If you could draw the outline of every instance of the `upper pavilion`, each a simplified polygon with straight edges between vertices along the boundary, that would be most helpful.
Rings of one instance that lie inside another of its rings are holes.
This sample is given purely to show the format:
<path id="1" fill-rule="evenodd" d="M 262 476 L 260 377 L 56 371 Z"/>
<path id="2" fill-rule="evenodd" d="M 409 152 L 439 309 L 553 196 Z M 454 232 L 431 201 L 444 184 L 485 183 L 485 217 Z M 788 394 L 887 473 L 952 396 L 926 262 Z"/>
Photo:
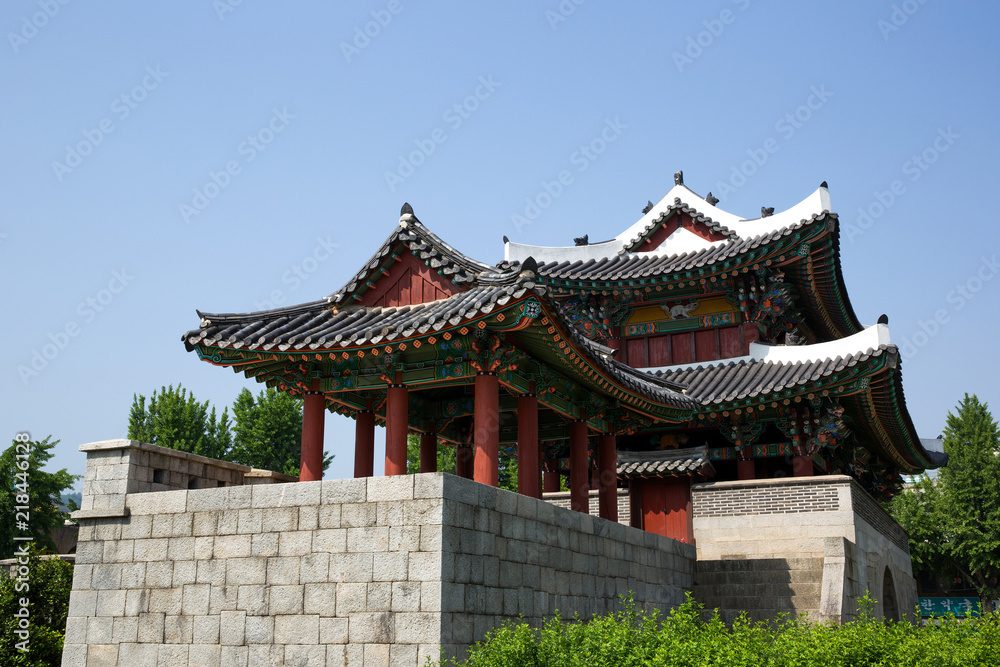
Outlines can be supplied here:
<path id="1" fill-rule="evenodd" d="M 405 204 L 396 227 L 382 245 L 339 290 L 318 301 L 263 312 L 201 315 L 200 327 L 183 335 L 185 346 L 203 359 L 304 398 L 302 480 L 321 477 L 323 414 L 331 410 L 356 419 L 355 475 L 373 475 L 374 425 L 386 425 L 386 474 L 406 474 L 406 436 L 421 435 L 421 471 L 433 470 L 438 446 L 459 446 L 458 473 L 495 486 L 501 447 L 517 459 L 520 492 L 538 497 L 543 489 L 558 490 L 560 474 L 569 474 L 572 506 L 586 512 L 588 488 L 601 488 L 601 516 L 617 520 L 616 486 L 629 486 L 633 525 L 690 541 L 690 483 L 695 480 L 848 473 L 876 497 L 888 497 L 901 487 L 901 476 L 940 466 L 944 458 L 923 448 L 904 404 L 899 351 L 891 342 L 886 318 L 864 327 L 852 309 L 841 272 L 838 221 L 825 183 L 795 207 L 749 220 L 720 210 L 710 192 L 703 198 L 686 187 L 679 171 L 673 189 L 612 240 L 592 243 L 585 237 L 566 247 L 538 247 L 505 240 L 504 259 L 494 267 L 468 257 L 434 235 Z"/>

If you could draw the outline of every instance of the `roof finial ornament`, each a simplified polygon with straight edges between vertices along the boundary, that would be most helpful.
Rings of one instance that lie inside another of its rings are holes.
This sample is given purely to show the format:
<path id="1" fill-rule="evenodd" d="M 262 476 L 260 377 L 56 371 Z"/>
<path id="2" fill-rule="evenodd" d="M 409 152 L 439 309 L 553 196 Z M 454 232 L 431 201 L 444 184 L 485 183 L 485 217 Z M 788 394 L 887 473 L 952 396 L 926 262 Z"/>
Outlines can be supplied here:
<path id="1" fill-rule="evenodd" d="M 408 202 L 404 202 L 400 214 L 400 224 L 405 228 L 407 222 L 413 221 L 414 222 L 420 222 L 415 215 L 412 206 Z"/>
<path id="2" fill-rule="evenodd" d="M 683 171 L 679 170 L 674 174 L 674 181 L 675 185 L 683 185 Z"/>
<path id="3" fill-rule="evenodd" d="M 528 256 L 521 264 L 519 274 L 526 278 L 534 278 L 537 273 L 537 261 L 532 256 Z"/>
<path id="4" fill-rule="evenodd" d="M 889 321 L 887 314 L 883 314 L 878 318 L 877 323 L 883 325 L 888 325 Z"/>
<path id="5" fill-rule="evenodd" d="M 765 218 L 774 215 L 774 207 L 765 207 L 761 206 L 761 218 Z"/>
<path id="6" fill-rule="evenodd" d="M 503 241 L 505 244 L 509 243 L 509 238 L 505 235 L 503 235 Z"/>
<path id="7" fill-rule="evenodd" d="M 827 181 L 825 181 L 825 180 L 821 182 L 820 187 L 828 189 L 829 187 Z"/>
<path id="8" fill-rule="evenodd" d="M 708 204 L 714 206 L 721 201 L 713 195 L 711 191 L 709 191 L 706 196 L 705 199 Z"/>
<path id="9" fill-rule="evenodd" d="M 574 238 L 575 246 L 584 246 L 589 245 L 589 234 L 585 234 L 584 236 L 580 237 Z"/>
<path id="10" fill-rule="evenodd" d="M 648 200 L 647 205 L 643 207 L 642 212 L 644 214 L 648 213 L 653 207 L 654 206 L 652 202 Z"/>

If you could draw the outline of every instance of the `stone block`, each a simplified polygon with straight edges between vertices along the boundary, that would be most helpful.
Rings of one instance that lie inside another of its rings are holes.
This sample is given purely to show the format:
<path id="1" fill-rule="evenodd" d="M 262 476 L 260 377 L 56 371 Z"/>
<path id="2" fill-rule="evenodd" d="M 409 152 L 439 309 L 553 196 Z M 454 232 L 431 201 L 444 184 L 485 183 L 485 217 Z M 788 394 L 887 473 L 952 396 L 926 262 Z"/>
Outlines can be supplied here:
<path id="1" fill-rule="evenodd" d="M 237 527 L 236 532 L 242 534 L 258 534 L 262 532 L 263 509 L 240 509 L 237 513 Z"/>
<path id="2" fill-rule="evenodd" d="M 436 472 L 438 473 L 425 473 L 413 475 L 414 486 L 413 495 L 413 499 L 428 498 L 441 498 L 443 494 L 444 482 L 444 473 Z"/>
<path id="3" fill-rule="evenodd" d="M 418 526 L 391 526 L 389 529 L 389 543 L 388 547 L 390 551 L 415 551 L 420 549 L 420 543 L 422 527 Z"/>
<path id="4" fill-rule="evenodd" d="M 146 644 L 134 643 L 122 643 L 119 647 L 119 665 L 126 667 L 156 667 L 158 647 L 154 644 Z"/>
<path id="5" fill-rule="evenodd" d="M 296 615 L 279 615 L 274 617 L 274 644 L 317 644 L 319 640 L 319 615 L 313 614 L 298 614 Z"/>
<path id="6" fill-rule="evenodd" d="M 189 667 L 221 667 L 221 646 L 204 643 L 193 643 L 189 649 Z"/>
<path id="7" fill-rule="evenodd" d="M 324 529 L 321 528 L 313 533 L 312 544 L 313 551 L 331 554 L 329 553 L 341 553 L 347 551 L 347 529 L 338 528 Z"/>
<path id="8" fill-rule="evenodd" d="M 391 611 L 391 582 L 374 582 L 368 584 L 367 603 L 367 611 Z"/>
<path id="9" fill-rule="evenodd" d="M 91 643 L 88 647 L 86 663 L 88 667 L 117 667 L 118 663 L 118 645 L 112 644 L 95 644 Z"/>
<path id="10" fill-rule="evenodd" d="M 413 475 L 400 475 L 387 477 L 367 477 L 367 502 L 409 500 L 413 499 L 413 490 L 414 486 Z"/>
<path id="11" fill-rule="evenodd" d="M 274 532 L 255 534 L 251 536 L 251 556 L 272 557 L 278 555 L 279 533 Z"/>
<path id="12" fill-rule="evenodd" d="M 320 617 L 319 622 L 319 642 L 322 644 L 347 644 L 349 637 L 349 619 L 337 617 Z"/>
<path id="13" fill-rule="evenodd" d="M 267 583 L 271 585 L 281 585 L 296 584 L 300 583 L 299 579 L 300 571 L 300 559 L 296 557 L 272 557 L 267 559 Z"/>
<path id="14" fill-rule="evenodd" d="M 329 576 L 331 582 L 369 582 L 373 580 L 373 555 L 369 553 L 330 554 L 330 567 Z"/>
<path id="15" fill-rule="evenodd" d="M 352 503 L 365 503 L 367 499 L 367 479 L 363 478 L 353 479 L 329 480 L 322 482 L 321 495 L 321 505 L 336 505 Z"/>
<path id="16" fill-rule="evenodd" d="M 395 638 L 396 642 L 414 644 L 439 642 L 441 637 L 438 614 L 418 612 L 405 612 L 395 614 Z"/>
<path id="17" fill-rule="evenodd" d="M 309 553 L 312 549 L 312 531 L 292 531 L 279 534 L 279 556 L 302 556 Z"/>
<path id="18" fill-rule="evenodd" d="M 214 558 L 219 559 L 226 559 L 245 558 L 251 556 L 251 535 L 222 535 L 215 538 L 213 552 Z"/>
<path id="19" fill-rule="evenodd" d="M 130 540 L 139 539 L 146 539 L 151 537 L 152 517 L 149 515 L 131 515 L 120 520 L 121 528 L 121 538 Z M 82 533 L 79 539 L 83 539 Z"/>
<path id="20" fill-rule="evenodd" d="M 125 612 L 125 600 L 126 592 L 123 590 L 100 590 L 98 594 L 96 611 L 96 615 L 106 617 L 123 616 Z"/>
<path id="21" fill-rule="evenodd" d="M 377 519 L 376 508 L 376 504 L 372 503 L 362 503 L 358 504 L 346 504 L 341 507 L 341 528 L 350 528 L 376 525 Z"/>
<path id="22" fill-rule="evenodd" d="M 438 581 L 427 581 L 421 582 L 421 591 L 420 610 L 427 612 L 440 612 L 442 608 L 442 583 Z"/>
<path id="23" fill-rule="evenodd" d="M 165 614 L 161 613 L 152 612 L 140 614 L 138 618 L 138 640 L 141 643 L 154 644 L 162 644 L 164 640 L 164 622 Z"/>
<path id="24" fill-rule="evenodd" d="M 193 618 L 189 616 L 177 615 L 168 615 L 164 616 L 164 641 L 168 644 L 191 644 L 193 635 Z"/>
<path id="25" fill-rule="evenodd" d="M 195 557 L 194 550 L 195 538 L 191 537 L 170 537 L 168 543 L 167 558 L 172 561 L 185 560 L 190 560 Z"/>
<path id="26" fill-rule="evenodd" d="M 345 617 L 353 613 L 365 611 L 367 608 L 367 597 L 368 583 L 341 583 L 337 585 L 336 598 L 336 616 Z"/>
<path id="27" fill-rule="evenodd" d="M 220 621 L 221 617 L 218 615 L 194 616 L 193 627 L 193 642 L 196 644 L 218 644 L 220 639 Z"/>
<path id="28" fill-rule="evenodd" d="M 386 526 L 368 526 L 366 527 L 349 528 L 347 531 L 347 548 L 348 552 L 356 553 L 379 552 L 388 550 L 389 544 L 389 528 Z"/>
<path id="29" fill-rule="evenodd" d="M 149 609 L 150 613 L 160 613 L 164 614 L 177 615 L 181 613 L 182 605 L 182 589 L 162 588 L 150 590 Z"/>
<path id="30" fill-rule="evenodd" d="M 300 614 L 303 612 L 304 596 L 304 587 L 301 585 L 276 585 L 274 586 L 269 586 L 269 605 L 268 612 L 271 616 L 282 614 Z"/>
<path id="31" fill-rule="evenodd" d="M 188 490 L 176 490 L 150 493 L 130 494 L 126 495 L 125 505 L 129 510 L 131 515 L 159 515 L 186 512 Z"/>
<path id="32" fill-rule="evenodd" d="M 238 646 L 243 645 L 245 641 L 246 620 L 247 614 L 245 611 L 222 611 L 220 614 L 220 641 L 221 645 Z"/>
<path id="33" fill-rule="evenodd" d="M 248 667 L 249 650 L 247 646 L 235 645 L 222 645 L 220 648 L 220 667 Z M 270 664 L 282 664 L 273 662 Z"/>
<path id="34" fill-rule="evenodd" d="M 340 528 L 341 522 L 341 506 L 339 505 L 322 505 L 317 508 L 317 529 L 331 529 Z"/>
<path id="35" fill-rule="evenodd" d="M 303 556 L 300 560 L 300 583 L 323 582 L 328 581 L 329 575 L 329 563 L 330 555 L 327 553 L 313 553 Z"/>
<path id="36" fill-rule="evenodd" d="M 237 608 L 251 615 L 263 615 L 268 613 L 269 601 L 268 587 L 264 585 L 253 584 L 238 586 L 237 603 Z"/>
<path id="37" fill-rule="evenodd" d="M 370 613 L 359 613 L 350 615 L 349 630 L 349 643 L 376 644 L 391 644 L 394 640 L 395 633 L 394 614 L 387 612 L 374 612 Z"/>
<path id="38" fill-rule="evenodd" d="M 298 520 L 298 512 L 297 508 L 291 507 L 268 507 L 262 509 L 262 531 L 282 533 L 297 530 Z"/>
<path id="39" fill-rule="evenodd" d="M 245 640 L 247 644 L 270 644 L 274 643 L 274 616 L 247 616 L 246 621 Z"/>
<path id="40" fill-rule="evenodd" d="M 313 482 L 301 482 L 267 485 L 252 485 L 252 499 L 251 504 L 252 508 L 300 507 L 306 505 L 316 505 L 320 503 L 322 482 L 317 481 Z"/>
<path id="41" fill-rule="evenodd" d="M 364 667 L 390 667 L 391 644 L 365 644 L 363 648 L 363 662 Z M 362 664 L 360 661 L 356 664 Z"/>
<path id="42" fill-rule="evenodd" d="M 425 581 L 440 580 L 442 575 L 441 554 L 430 552 L 414 552 L 409 555 L 408 564 L 408 580 L 413 581 Z"/>
<path id="43" fill-rule="evenodd" d="M 113 618 L 109 617 L 98 617 L 96 616 L 87 618 L 87 623 L 86 640 L 88 644 L 109 644 L 112 642 L 113 622 Z"/>
<path id="44" fill-rule="evenodd" d="M 231 558 L 227 561 L 226 572 L 226 586 L 238 586 L 254 584 L 264 584 L 266 580 L 268 559 L 263 557 L 250 557 L 246 558 Z"/>
<path id="45" fill-rule="evenodd" d="M 94 564 L 91 576 L 91 588 L 98 590 L 106 590 L 117 589 L 121 587 L 122 564 Z"/>
<path id="46" fill-rule="evenodd" d="M 229 502 L 230 488 L 226 487 L 220 488 L 208 488 L 204 489 L 190 490 L 187 497 L 187 512 L 202 512 L 229 509 Z"/>
<path id="47" fill-rule="evenodd" d="M 307 614 L 316 614 L 322 616 L 334 616 L 336 612 L 336 595 L 338 583 L 310 583 L 303 585 L 302 602 L 302 611 Z"/>

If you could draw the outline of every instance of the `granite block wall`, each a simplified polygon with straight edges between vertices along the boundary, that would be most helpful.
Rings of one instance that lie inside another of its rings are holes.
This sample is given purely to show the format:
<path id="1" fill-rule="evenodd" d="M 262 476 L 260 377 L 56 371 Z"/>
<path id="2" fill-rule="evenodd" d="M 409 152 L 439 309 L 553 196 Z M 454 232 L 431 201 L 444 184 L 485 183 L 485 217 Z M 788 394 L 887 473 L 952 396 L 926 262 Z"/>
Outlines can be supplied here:
<path id="1" fill-rule="evenodd" d="M 905 615 L 916 607 L 916 593 L 905 531 L 849 476 L 826 476 L 706 483 L 693 486 L 694 531 L 698 552 L 698 572 L 694 596 L 730 612 L 747 608 L 755 618 L 775 618 L 779 612 L 804 613 L 817 620 L 830 619 L 841 623 L 857 616 L 857 600 L 867 591 L 878 601 L 875 614 L 882 616 L 887 607 Z M 755 585 L 758 593 L 771 591 L 753 606 L 743 593 Z M 728 588 L 738 578 L 744 588 Z M 786 563 L 785 574 L 779 574 L 779 563 Z M 884 587 L 888 576 L 893 586 Z"/>
<path id="2" fill-rule="evenodd" d="M 664 609 L 679 603 L 693 584 L 695 547 L 449 475 L 424 474 L 394 477 L 120 493 L 134 482 L 128 475 L 120 486 L 88 487 L 117 497 L 112 503 L 95 496 L 89 508 L 77 512 L 80 530 L 63 661 L 65 667 L 225 666 L 302 665 L 321 667 L 339 665 L 419 665 L 441 654 L 463 656 L 467 646 L 504 621 L 521 615 L 536 624 L 555 613 L 586 616 L 616 608 L 616 597 L 631 590 L 640 604 Z M 88 450 L 88 467 L 125 466 L 141 480 L 144 474 L 135 450 L 162 453 L 122 441 Z"/>

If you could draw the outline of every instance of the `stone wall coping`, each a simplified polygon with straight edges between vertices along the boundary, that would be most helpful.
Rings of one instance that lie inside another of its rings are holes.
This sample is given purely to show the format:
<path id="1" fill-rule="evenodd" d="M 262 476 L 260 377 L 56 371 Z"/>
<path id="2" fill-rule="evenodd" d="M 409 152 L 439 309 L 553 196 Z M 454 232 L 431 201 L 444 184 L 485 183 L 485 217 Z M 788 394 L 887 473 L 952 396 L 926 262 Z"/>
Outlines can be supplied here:
<path id="1" fill-rule="evenodd" d="M 255 469 L 246 466 L 160 446 L 127 439 L 115 439 L 82 444 L 78 449 L 83 452 L 134 449 L 187 460 L 198 463 L 207 464 L 217 468 L 236 470 L 247 474 Z"/>
<path id="2" fill-rule="evenodd" d="M 692 484 L 692 491 L 743 488 L 756 488 L 772 486 L 779 486 L 819 484 L 835 484 L 856 483 L 849 475 L 818 475 L 806 477 L 789 477 L 762 479 L 707 482 Z"/>
<path id="3" fill-rule="evenodd" d="M 243 476 L 246 478 L 266 478 L 273 479 L 277 482 L 286 483 L 297 482 L 300 480 L 293 476 L 268 470 L 252 468 Z"/>
<path id="4" fill-rule="evenodd" d="M 122 506 L 114 508 L 101 508 L 95 509 L 77 510 L 71 513 L 70 517 L 75 520 L 88 519 L 113 518 L 127 517 L 131 515 L 128 507 Z"/>

